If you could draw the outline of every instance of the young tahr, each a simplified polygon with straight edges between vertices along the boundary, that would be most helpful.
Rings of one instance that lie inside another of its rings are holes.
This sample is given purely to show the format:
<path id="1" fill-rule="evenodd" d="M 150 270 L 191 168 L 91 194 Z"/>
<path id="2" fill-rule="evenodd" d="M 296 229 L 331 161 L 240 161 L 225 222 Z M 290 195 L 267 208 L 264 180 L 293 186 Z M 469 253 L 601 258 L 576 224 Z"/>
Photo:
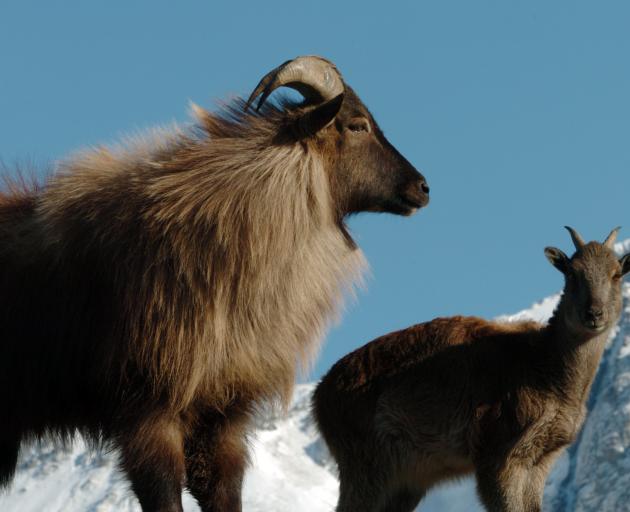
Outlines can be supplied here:
<path id="1" fill-rule="evenodd" d="M 533 322 L 503 323 L 468 317 L 441 318 L 378 338 L 338 361 L 320 383 L 314 395 L 314 412 L 320 429 L 338 465 L 340 480 L 339 512 L 411 512 L 431 486 L 472 473 L 476 476 L 480 499 L 490 512 L 540 512 L 545 479 L 555 459 L 575 438 L 586 415 L 585 403 L 609 334 L 618 319 L 622 305 L 622 276 L 630 272 L 630 254 L 618 259 L 612 249 L 617 229 L 603 243 L 586 242 L 569 227 L 577 251 L 571 258 L 557 248 L 545 248 L 547 259 L 564 275 L 565 285 L 561 300 L 547 326 Z"/>

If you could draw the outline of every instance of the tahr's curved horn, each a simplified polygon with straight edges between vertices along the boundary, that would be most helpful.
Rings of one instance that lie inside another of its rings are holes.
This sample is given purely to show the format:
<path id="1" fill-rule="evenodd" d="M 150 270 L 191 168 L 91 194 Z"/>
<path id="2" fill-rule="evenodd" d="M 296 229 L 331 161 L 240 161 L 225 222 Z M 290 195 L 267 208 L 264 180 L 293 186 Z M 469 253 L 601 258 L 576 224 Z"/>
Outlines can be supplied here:
<path id="1" fill-rule="evenodd" d="M 603 243 L 603 245 L 611 249 L 613 248 L 614 244 L 616 241 L 618 232 L 621 228 L 621 226 L 618 226 L 612 230 L 606 239 Z"/>
<path id="2" fill-rule="evenodd" d="M 333 99 L 343 93 L 345 88 L 341 75 L 333 63 L 319 56 L 302 56 L 285 62 L 264 76 L 251 94 L 247 101 L 245 109 L 249 107 L 256 97 L 261 95 L 256 110 L 260 109 L 270 94 L 276 89 L 283 86 L 289 87 L 298 91 L 308 100 L 319 103 Z"/>
<path id="3" fill-rule="evenodd" d="M 586 243 L 585 242 L 579 233 L 578 233 L 572 228 L 568 226 L 564 226 L 566 227 L 564 228 L 568 230 L 570 234 L 576 250 L 581 250 Z"/>

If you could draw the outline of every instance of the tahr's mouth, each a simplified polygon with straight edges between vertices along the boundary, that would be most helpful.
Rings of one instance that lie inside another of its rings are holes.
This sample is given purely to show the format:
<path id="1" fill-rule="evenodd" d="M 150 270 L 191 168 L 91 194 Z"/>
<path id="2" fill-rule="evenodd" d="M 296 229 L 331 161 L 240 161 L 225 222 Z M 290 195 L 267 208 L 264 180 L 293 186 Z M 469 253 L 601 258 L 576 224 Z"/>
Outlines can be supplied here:
<path id="1" fill-rule="evenodd" d="M 598 321 L 588 320 L 583 322 L 585 323 L 584 324 L 585 328 L 591 332 L 596 333 L 600 333 L 607 329 L 607 323 L 602 321 Z"/>
<path id="2" fill-rule="evenodd" d="M 414 214 L 418 210 L 422 208 L 427 206 L 429 202 L 429 198 L 428 194 L 417 195 L 411 196 L 406 194 L 398 196 L 397 201 L 396 201 L 400 207 L 402 215 L 408 216 Z"/>

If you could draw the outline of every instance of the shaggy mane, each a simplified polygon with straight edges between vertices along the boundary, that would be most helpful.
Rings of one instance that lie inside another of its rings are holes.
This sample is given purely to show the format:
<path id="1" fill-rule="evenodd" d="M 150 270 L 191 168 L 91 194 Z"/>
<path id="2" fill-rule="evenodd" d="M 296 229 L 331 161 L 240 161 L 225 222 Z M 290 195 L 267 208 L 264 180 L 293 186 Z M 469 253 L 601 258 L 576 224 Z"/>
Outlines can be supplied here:
<path id="1" fill-rule="evenodd" d="M 107 265 L 116 296 L 130 321 L 117 335 L 129 340 L 121 349 L 130 370 L 151 375 L 154 393 L 183 408 L 201 396 L 219 408 L 229 403 L 234 392 L 288 402 L 295 377 L 296 358 L 301 368 L 307 368 L 327 327 L 328 319 L 340 308 L 344 294 L 351 291 L 364 265 L 362 253 L 347 241 L 334 216 L 327 176 L 318 154 L 297 143 L 276 144 L 274 140 L 284 110 L 270 105 L 261 114 L 245 109 L 239 99 L 215 115 L 193 106 L 199 125 L 188 132 L 178 130 L 113 149 L 102 147 L 83 152 L 60 164 L 58 171 L 38 197 L 38 217 L 59 237 L 51 242 L 63 258 L 74 261 L 79 255 Z"/>

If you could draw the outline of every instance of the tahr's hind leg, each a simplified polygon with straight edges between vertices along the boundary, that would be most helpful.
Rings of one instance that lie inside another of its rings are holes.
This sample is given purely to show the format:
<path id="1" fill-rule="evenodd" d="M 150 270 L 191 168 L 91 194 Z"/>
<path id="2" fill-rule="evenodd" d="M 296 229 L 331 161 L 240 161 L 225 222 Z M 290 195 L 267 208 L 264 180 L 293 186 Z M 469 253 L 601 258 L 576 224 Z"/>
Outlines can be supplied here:
<path id="1" fill-rule="evenodd" d="M 242 508 L 241 496 L 244 472 L 248 463 L 246 437 L 250 422 L 249 415 L 234 408 L 223 415 L 208 413 L 199 422 L 197 426 L 188 436 L 185 444 L 186 455 L 187 487 L 195 498 L 203 512 L 240 512 Z"/>
<path id="2" fill-rule="evenodd" d="M 12 435 L 2 432 L 0 435 L 0 488 L 8 485 L 11 481 L 15 472 L 17 463 L 20 445 L 20 437 L 16 435 Z"/>
<path id="3" fill-rule="evenodd" d="M 139 500 L 143 512 L 183 512 L 181 496 L 185 472 L 183 448 L 183 438 L 179 422 L 161 418 L 157 418 L 143 423 L 137 426 L 131 435 L 124 434 L 119 441 L 122 454 L 121 463 L 132 484 L 132 488 Z"/>

